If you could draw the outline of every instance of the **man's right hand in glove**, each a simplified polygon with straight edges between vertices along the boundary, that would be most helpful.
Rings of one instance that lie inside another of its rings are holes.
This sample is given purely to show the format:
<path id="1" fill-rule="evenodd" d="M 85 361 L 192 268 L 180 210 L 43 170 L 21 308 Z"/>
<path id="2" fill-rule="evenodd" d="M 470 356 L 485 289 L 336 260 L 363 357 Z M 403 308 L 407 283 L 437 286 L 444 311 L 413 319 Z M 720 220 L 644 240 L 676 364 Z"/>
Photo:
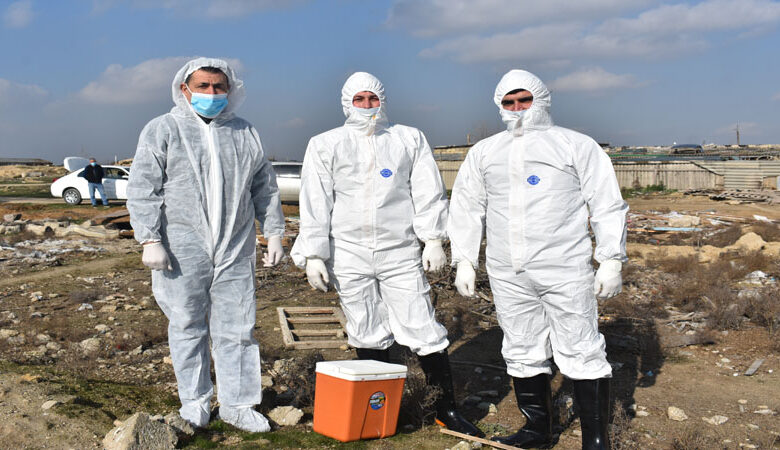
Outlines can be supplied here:
<path id="1" fill-rule="evenodd" d="M 475 288 L 476 274 L 472 265 L 467 261 L 460 261 L 457 266 L 457 271 L 454 284 L 459 294 L 465 297 L 475 297 Z"/>
<path id="2" fill-rule="evenodd" d="M 161 242 L 149 242 L 143 244 L 143 248 L 142 263 L 151 269 L 156 270 L 165 270 L 172 271 L 173 269 L 167 252 Z"/>
<path id="3" fill-rule="evenodd" d="M 314 288 L 322 291 L 326 293 L 328 289 L 329 277 L 327 269 L 323 260 L 318 258 L 308 258 L 306 264 L 306 273 L 309 284 Z"/>

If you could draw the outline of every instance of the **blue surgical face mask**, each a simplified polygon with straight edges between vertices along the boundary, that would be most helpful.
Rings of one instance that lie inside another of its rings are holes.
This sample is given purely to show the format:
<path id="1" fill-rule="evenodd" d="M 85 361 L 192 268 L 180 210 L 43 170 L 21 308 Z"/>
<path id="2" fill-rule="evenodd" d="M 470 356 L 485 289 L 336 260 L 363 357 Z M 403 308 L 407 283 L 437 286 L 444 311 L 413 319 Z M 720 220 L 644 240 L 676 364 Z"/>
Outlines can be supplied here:
<path id="1" fill-rule="evenodd" d="M 96 166 L 96 162 L 90 162 L 91 167 L 92 166 Z"/>
<path id="2" fill-rule="evenodd" d="M 369 119 L 374 117 L 375 116 L 376 116 L 380 109 L 380 107 L 370 108 L 361 108 L 354 106 L 353 105 L 352 110 L 361 116 Z"/>
<path id="3" fill-rule="evenodd" d="M 191 91 L 191 96 L 190 103 L 197 114 L 207 118 L 212 119 L 221 113 L 228 103 L 227 94 L 213 94 L 193 93 L 185 83 L 186 89 Z"/>

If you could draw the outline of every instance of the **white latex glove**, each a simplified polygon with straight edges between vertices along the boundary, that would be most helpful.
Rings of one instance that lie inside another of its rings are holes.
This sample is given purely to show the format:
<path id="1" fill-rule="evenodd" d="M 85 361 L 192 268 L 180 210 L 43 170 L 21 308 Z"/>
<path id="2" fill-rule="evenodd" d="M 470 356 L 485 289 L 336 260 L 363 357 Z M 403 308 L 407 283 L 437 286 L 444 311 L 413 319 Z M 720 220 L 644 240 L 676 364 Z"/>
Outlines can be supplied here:
<path id="1" fill-rule="evenodd" d="M 306 264 L 306 273 L 309 284 L 314 288 L 322 291 L 327 293 L 328 289 L 329 277 L 327 269 L 323 260 L 318 258 L 308 258 Z"/>
<path id="2" fill-rule="evenodd" d="M 441 270 L 446 262 L 446 256 L 443 250 L 441 240 L 430 240 L 425 242 L 425 246 L 422 255 L 422 263 L 425 271 L 432 271 L 436 272 Z"/>
<path id="3" fill-rule="evenodd" d="M 267 239 L 267 252 L 263 254 L 262 261 L 264 263 L 264 267 L 272 267 L 278 264 L 282 259 L 284 255 L 284 251 L 282 245 L 282 240 L 281 236 L 272 236 Z"/>
<path id="4" fill-rule="evenodd" d="M 475 297 L 475 289 L 476 273 L 469 261 L 460 261 L 457 266 L 457 271 L 454 284 L 459 294 L 465 297 Z"/>
<path id="5" fill-rule="evenodd" d="M 151 269 L 156 270 L 163 270 L 172 271 L 173 269 L 167 252 L 161 242 L 152 242 L 150 243 L 145 243 L 143 246 L 142 263 Z"/>
<path id="6" fill-rule="evenodd" d="M 622 276 L 621 274 L 622 264 L 619 260 L 609 259 L 601 264 L 595 275 L 594 290 L 594 294 L 600 299 L 607 299 L 613 297 L 622 291 Z"/>

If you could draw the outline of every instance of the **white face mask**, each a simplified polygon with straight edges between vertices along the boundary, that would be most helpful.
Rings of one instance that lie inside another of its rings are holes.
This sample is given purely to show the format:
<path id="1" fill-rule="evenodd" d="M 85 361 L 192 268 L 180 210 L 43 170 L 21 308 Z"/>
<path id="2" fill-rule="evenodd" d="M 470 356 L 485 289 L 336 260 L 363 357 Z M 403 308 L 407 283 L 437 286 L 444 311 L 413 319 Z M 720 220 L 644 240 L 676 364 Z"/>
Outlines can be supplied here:
<path id="1" fill-rule="evenodd" d="M 527 110 L 523 110 L 515 111 L 507 110 L 502 108 L 500 111 L 500 115 L 503 121 L 506 125 L 508 131 L 518 133 L 516 132 L 521 132 L 522 128 L 523 119 Z"/>
<path id="2" fill-rule="evenodd" d="M 354 106 L 351 107 L 353 113 L 358 115 L 367 119 L 371 119 L 375 117 L 378 113 L 381 107 L 369 108 L 361 108 Z"/>

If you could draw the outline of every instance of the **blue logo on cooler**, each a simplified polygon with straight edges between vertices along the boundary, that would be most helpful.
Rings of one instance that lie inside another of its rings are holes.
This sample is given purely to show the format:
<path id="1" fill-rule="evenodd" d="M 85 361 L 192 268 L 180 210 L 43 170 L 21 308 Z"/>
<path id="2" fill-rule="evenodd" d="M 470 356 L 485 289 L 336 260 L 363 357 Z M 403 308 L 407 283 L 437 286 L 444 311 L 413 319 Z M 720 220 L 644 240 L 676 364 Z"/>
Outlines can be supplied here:
<path id="1" fill-rule="evenodd" d="M 373 410 L 377 410 L 381 408 L 385 405 L 386 401 L 386 396 L 382 391 L 378 391 L 371 395 L 369 401 L 370 406 Z"/>
<path id="2" fill-rule="evenodd" d="M 531 175 L 531 176 L 527 178 L 527 182 L 532 185 L 536 185 L 540 182 L 540 178 L 539 177 L 535 175 Z"/>
<path id="3" fill-rule="evenodd" d="M 393 175 L 392 171 L 389 169 L 385 168 L 380 171 L 380 175 L 383 177 L 387 178 Z"/>

